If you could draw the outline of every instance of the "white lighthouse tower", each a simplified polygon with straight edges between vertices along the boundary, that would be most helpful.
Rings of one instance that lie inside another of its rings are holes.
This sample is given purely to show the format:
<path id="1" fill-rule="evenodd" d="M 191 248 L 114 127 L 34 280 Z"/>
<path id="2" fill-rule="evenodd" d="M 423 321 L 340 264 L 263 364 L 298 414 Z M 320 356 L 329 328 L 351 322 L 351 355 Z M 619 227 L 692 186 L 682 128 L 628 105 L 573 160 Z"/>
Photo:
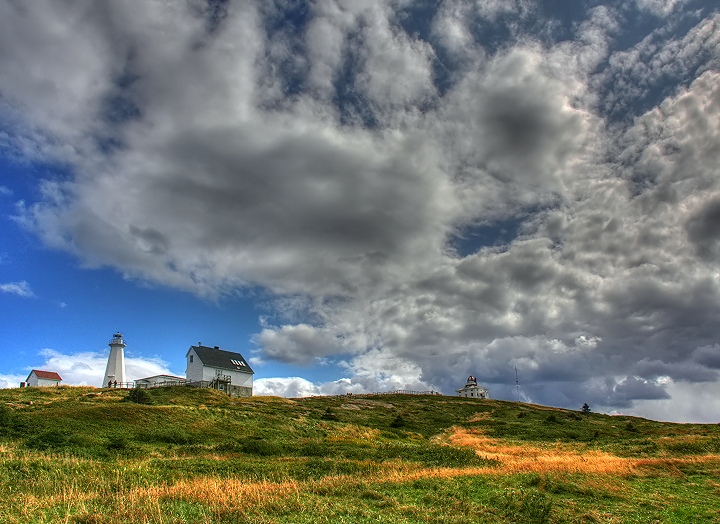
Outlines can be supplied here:
<path id="1" fill-rule="evenodd" d="M 126 346 L 121 333 L 115 333 L 109 343 L 110 349 L 107 365 L 102 387 L 115 387 L 116 385 L 121 387 L 125 386 L 126 379 L 125 375 L 124 348 Z"/>

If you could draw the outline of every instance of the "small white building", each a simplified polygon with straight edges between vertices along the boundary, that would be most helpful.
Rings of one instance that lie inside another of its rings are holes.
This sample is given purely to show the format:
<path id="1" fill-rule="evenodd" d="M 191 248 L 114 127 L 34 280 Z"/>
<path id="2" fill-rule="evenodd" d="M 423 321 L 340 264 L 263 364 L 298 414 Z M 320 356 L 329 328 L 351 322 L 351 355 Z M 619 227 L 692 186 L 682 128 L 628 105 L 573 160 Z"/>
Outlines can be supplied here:
<path id="1" fill-rule="evenodd" d="M 170 375 L 163 374 L 135 380 L 135 387 L 140 388 L 151 388 L 169 386 L 182 385 L 186 382 L 186 378 Z"/>
<path id="2" fill-rule="evenodd" d="M 33 369 L 27 377 L 26 382 L 29 387 L 39 387 L 58 386 L 62 380 L 59 374 L 55 372 L 46 371 Z"/>
<path id="3" fill-rule="evenodd" d="M 186 354 L 187 365 L 186 372 L 186 384 L 190 386 L 214 388 L 225 392 L 229 395 L 235 397 L 252 397 L 253 379 L 254 372 L 241 354 L 233 352 L 222 350 L 217 346 L 210 348 L 199 343 L 197 346 L 191 346 Z"/>
<path id="4" fill-rule="evenodd" d="M 471 398 L 486 399 L 488 398 L 488 389 L 478 385 L 475 376 L 469 376 L 465 385 L 463 388 L 456 390 L 457 394 L 461 397 Z"/>

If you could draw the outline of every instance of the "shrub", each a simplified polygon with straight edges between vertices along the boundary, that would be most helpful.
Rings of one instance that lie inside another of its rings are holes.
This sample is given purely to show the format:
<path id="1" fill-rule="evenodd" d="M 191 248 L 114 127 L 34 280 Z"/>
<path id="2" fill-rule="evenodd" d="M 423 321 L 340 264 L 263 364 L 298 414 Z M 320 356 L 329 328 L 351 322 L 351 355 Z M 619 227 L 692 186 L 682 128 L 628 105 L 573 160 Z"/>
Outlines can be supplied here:
<path id="1" fill-rule="evenodd" d="M 179 429 L 170 428 L 170 429 L 154 431 L 136 434 L 136 440 L 149 443 L 158 443 L 184 445 L 192 444 L 198 441 L 199 437 Z"/>
<path id="2" fill-rule="evenodd" d="M 333 421 L 337 421 L 338 419 L 337 415 L 328 407 L 325 411 L 320 417 L 324 420 Z"/>
<path id="3" fill-rule="evenodd" d="M 398 415 L 391 421 L 390 426 L 392 428 L 400 428 L 405 426 L 406 422 L 402 415 Z"/>
<path id="4" fill-rule="evenodd" d="M 146 390 L 140 389 L 133 389 L 129 391 L 127 398 L 129 401 L 140 404 L 150 404 L 151 400 L 149 395 Z"/>
<path id="5" fill-rule="evenodd" d="M 278 456 L 283 454 L 283 447 L 278 443 L 266 440 L 260 437 L 249 437 L 239 440 L 239 447 L 242 452 L 248 454 L 260 456 Z"/>
<path id="6" fill-rule="evenodd" d="M 67 447 L 73 444 L 70 433 L 66 431 L 55 429 L 49 429 L 32 435 L 27 438 L 25 442 L 26 446 L 34 449 L 43 450 L 57 449 Z"/>
<path id="7" fill-rule="evenodd" d="M 106 447 L 108 450 L 117 451 L 125 451 L 128 447 L 128 440 L 124 436 L 120 435 L 112 435 L 109 437 L 109 441 Z"/>

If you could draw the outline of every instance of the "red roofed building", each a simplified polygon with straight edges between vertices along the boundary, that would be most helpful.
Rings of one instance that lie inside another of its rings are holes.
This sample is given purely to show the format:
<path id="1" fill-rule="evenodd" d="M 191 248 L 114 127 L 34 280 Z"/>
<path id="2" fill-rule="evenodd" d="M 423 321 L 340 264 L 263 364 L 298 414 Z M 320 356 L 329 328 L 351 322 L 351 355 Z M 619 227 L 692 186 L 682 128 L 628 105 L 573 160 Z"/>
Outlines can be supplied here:
<path id="1" fill-rule="evenodd" d="M 38 370 L 33 369 L 28 376 L 26 380 L 28 386 L 41 387 L 54 386 L 58 386 L 62 379 L 58 373 L 54 372 Z"/>

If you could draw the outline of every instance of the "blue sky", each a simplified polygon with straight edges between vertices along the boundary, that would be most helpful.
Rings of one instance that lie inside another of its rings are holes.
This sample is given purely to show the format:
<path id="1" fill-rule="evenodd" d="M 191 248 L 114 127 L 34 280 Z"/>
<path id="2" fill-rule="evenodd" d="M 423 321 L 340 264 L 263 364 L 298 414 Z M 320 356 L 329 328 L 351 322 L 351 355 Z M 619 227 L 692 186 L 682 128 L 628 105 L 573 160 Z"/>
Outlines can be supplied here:
<path id="1" fill-rule="evenodd" d="M 184 374 L 186 349 L 199 341 L 242 353 L 255 367 L 257 393 L 291 396 L 414 389 L 454 392 L 473 373 L 495 398 L 515 399 L 515 367 L 520 374 L 521 400 L 578 409 L 586 401 L 595 411 L 631 413 L 663 420 L 720 421 L 720 335 L 716 320 L 720 311 L 720 182 L 717 151 L 720 146 L 720 11 L 714 2 L 698 0 L 571 1 L 351 0 L 248 2 L 189 0 L 174 3 L 117 1 L 106 7 L 74 1 L 34 0 L 0 5 L 0 355 L 0 387 L 16 387 L 32 368 L 56 370 L 71 384 L 100 385 L 109 339 L 116 330 L 126 335 L 129 379 L 162 372 Z"/>

